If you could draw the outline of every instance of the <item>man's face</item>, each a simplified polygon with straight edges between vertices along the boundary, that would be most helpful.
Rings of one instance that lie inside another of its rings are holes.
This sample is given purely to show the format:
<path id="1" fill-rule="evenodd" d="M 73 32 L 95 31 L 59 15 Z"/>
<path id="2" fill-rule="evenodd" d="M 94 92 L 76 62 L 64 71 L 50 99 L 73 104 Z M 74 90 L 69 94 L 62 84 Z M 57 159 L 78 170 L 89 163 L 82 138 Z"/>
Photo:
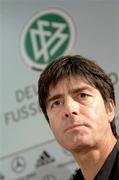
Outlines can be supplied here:
<path id="1" fill-rule="evenodd" d="M 80 150 L 81 148 L 92 147 L 96 146 L 98 143 L 102 141 L 102 139 L 108 137 L 108 133 L 112 132 L 111 131 L 110 123 L 113 119 L 114 115 L 114 109 L 115 109 L 113 101 L 110 101 L 106 107 L 105 106 L 103 99 L 99 91 L 93 87 L 88 83 L 80 78 L 80 77 L 75 76 L 77 77 L 64 78 L 59 81 L 56 85 L 54 88 L 54 86 L 50 86 L 49 91 L 49 95 L 47 101 L 47 112 L 50 126 L 58 142 L 65 148 L 71 151 L 76 150 Z"/>

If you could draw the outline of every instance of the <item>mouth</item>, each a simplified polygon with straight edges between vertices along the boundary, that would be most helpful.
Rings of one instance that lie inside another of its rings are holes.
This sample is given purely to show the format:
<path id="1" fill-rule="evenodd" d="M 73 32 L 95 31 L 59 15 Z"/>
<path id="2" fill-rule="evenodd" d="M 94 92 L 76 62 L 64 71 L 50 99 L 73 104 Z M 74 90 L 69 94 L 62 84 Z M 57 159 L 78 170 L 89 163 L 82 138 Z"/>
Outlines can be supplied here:
<path id="1" fill-rule="evenodd" d="M 66 132 L 72 130 L 76 128 L 79 128 L 85 126 L 84 124 L 77 124 L 70 126 L 63 131 Z"/>

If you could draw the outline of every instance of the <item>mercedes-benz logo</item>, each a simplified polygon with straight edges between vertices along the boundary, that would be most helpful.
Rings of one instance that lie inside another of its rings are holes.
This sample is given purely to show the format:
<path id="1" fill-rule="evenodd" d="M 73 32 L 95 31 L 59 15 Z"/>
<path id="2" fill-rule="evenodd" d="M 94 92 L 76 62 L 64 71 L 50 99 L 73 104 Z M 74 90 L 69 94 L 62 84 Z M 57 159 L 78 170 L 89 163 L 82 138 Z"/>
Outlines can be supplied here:
<path id="1" fill-rule="evenodd" d="M 11 166 L 14 172 L 19 173 L 23 172 L 26 166 L 26 164 L 24 158 L 20 156 L 19 156 L 15 158 L 14 158 L 11 164 Z"/>

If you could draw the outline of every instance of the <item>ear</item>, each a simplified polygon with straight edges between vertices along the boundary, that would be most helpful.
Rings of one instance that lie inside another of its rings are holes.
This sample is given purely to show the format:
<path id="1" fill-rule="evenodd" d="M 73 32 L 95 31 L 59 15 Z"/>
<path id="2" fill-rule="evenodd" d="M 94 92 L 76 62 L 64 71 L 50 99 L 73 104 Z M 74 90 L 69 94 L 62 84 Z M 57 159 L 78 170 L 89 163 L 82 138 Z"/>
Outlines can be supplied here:
<path id="1" fill-rule="evenodd" d="M 111 99 L 110 98 L 109 103 L 108 101 L 106 108 L 107 106 L 106 110 L 107 108 L 108 120 L 110 122 L 112 122 L 114 118 L 115 114 L 115 104 L 113 100 Z"/>

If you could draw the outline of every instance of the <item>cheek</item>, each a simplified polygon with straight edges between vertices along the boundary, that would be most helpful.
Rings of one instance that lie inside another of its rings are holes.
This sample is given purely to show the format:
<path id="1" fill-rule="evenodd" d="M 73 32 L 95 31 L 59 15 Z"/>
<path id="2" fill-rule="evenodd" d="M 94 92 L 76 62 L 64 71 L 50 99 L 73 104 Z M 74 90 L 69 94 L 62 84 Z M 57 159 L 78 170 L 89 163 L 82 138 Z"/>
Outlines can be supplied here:
<path id="1" fill-rule="evenodd" d="M 109 125 L 108 120 L 108 116 L 106 111 L 105 106 L 102 105 L 102 107 L 96 108 L 94 112 L 93 111 L 93 115 L 92 115 L 94 119 L 93 120 L 95 121 L 94 124 L 98 132 L 99 130 L 100 134 L 101 132 L 105 131 L 105 128 L 106 130 Z"/>
<path id="2" fill-rule="evenodd" d="M 57 136 L 58 132 L 59 134 L 60 126 L 59 121 L 56 115 L 56 117 L 53 116 L 52 118 L 50 115 L 49 120 L 49 124 L 52 131 L 55 136 Z"/>
<path id="3" fill-rule="evenodd" d="M 59 114 L 55 116 L 53 115 L 54 116 L 50 116 L 49 120 L 49 124 L 52 131 L 55 137 L 59 143 L 61 143 L 63 136 L 62 137 L 63 133 L 63 127 L 62 129 L 63 124 Z"/>
<path id="4" fill-rule="evenodd" d="M 105 108 L 104 103 L 100 103 L 100 105 L 98 102 L 94 102 L 91 106 L 90 104 L 90 108 L 89 106 L 87 111 L 85 111 L 84 110 L 84 114 L 86 112 L 86 114 L 88 121 L 92 121 L 90 123 L 92 122 L 92 127 L 93 125 L 97 125 L 97 126 L 103 123 L 101 122 L 104 121 L 107 119 L 107 113 Z"/>
<path id="5" fill-rule="evenodd" d="M 52 131 L 54 136 L 57 140 L 60 144 L 62 141 L 62 133 L 63 135 L 60 124 L 56 122 L 51 122 L 50 125 L 50 127 Z"/>

